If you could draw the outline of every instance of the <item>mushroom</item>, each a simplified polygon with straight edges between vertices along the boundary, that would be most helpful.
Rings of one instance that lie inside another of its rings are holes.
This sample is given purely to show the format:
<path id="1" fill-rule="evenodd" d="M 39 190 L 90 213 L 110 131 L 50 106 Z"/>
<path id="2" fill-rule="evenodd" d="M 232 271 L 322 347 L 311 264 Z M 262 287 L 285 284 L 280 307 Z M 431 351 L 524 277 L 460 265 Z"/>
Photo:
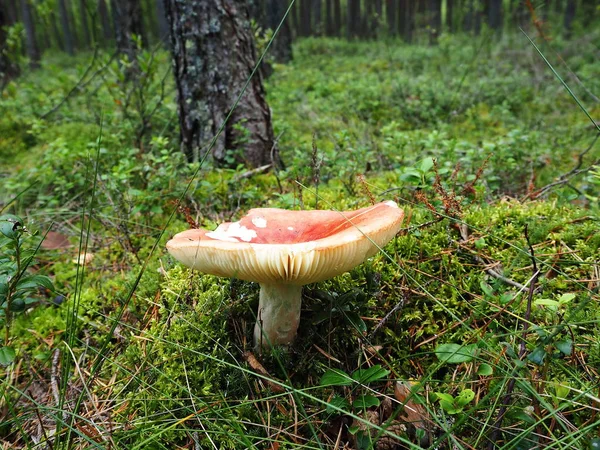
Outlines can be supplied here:
<path id="1" fill-rule="evenodd" d="M 176 234 L 167 244 L 167 249 L 173 257 L 188 267 L 210 274 L 260 283 L 259 308 L 254 333 L 254 342 L 257 347 L 291 344 L 298 330 L 303 285 L 326 280 L 350 270 L 374 254 L 391 240 L 399 230 L 404 214 L 394 201 L 388 201 L 353 211 L 340 212 L 328 210 L 294 211 L 271 208 L 252 209 L 237 222 L 220 224 L 214 231 L 192 229 Z"/>

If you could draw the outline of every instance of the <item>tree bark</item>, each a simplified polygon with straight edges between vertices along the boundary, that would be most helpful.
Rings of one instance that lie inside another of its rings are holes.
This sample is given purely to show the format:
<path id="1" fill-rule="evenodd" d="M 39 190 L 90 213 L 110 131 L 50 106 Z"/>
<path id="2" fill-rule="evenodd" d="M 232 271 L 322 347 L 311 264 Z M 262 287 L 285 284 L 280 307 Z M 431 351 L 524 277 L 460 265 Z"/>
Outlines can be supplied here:
<path id="1" fill-rule="evenodd" d="M 396 4 L 396 0 L 386 0 L 386 14 L 388 33 L 391 36 L 395 36 L 397 33 L 396 21 L 397 17 Z"/>
<path id="2" fill-rule="evenodd" d="M 430 31 L 429 36 L 431 45 L 437 43 L 437 40 L 441 31 L 441 14 L 442 0 L 428 0 L 428 8 Z"/>
<path id="3" fill-rule="evenodd" d="M 445 20 L 446 28 L 449 33 L 453 33 L 455 31 L 454 28 L 454 0 L 446 0 L 446 16 Z"/>
<path id="4" fill-rule="evenodd" d="M 141 38 L 145 43 L 142 19 L 142 10 L 140 0 L 113 0 L 111 4 L 115 33 L 116 46 L 119 53 L 126 56 L 132 62 L 136 62 L 137 46 L 134 36 Z"/>
<path id="5" fill-rule="evenodd" d="M 271 53 L 275 61 L 279 63 L 288 63 L 292 58 L 292 39 L 291 30 L 289 24 L 289 16 L 282 22 L 283 19 L 287 10 L 286 5 L 280 0 L 269 0 L 267 11 L 267 26 L 274 32 L 281 22 L 280 29 L 271 46 Z"/>
<path id="6" fill-rule="evenodd" d="M 10 49 L 8 46 L 5 28 L 13 24 L 10 18 L 8 8 L 6 8 L 5 2 L 0 1 L 0 93 L 10 80 L 17 77 L 20 73 L 18 65 L 15 63 L 10 54 Z"/>
<path id="7" fill-rule="evenodd" d="M 105 44 L 111 41 L 113 36 L 109 17 L 109 13 L 107 5 L 105 0 L 98 0 L 98 15 L 102 31 L 102 35 L 104 44 Z"/>
<path id="8" fill-rule="evenodd" d="M 89 25 L 88 20 L 87 0 L 80 0 L 79 4 L 80 8 L 80 16 L 81 24 L 83 35 L 83 40 L 86 48 L 89 48 L 91 44 L 91 37 Z"/>
<path id="9" fill-rule="evenodd" d="M 347 35 L 349 39 L 357 37 L 361 35 L 360 24 L 361 19 L 360 8 L 360 0 L 348 0 L 348 6 Z"/>
<path id="10" fill-rule="evenodd" d="M 333 0 L 333 9 L 334 23 L 335 33 L 336 37 L 341 35 L 342 27 L 342 19 L 341 4 L 341 0 Z"/>
<path id="11" fill-rule="evenodd" d="M 497 30 L 501 29 L 502 23 L 502 0 L 488 0 L 487 9 L 487 14 L 488 24 L 492 30 Z"/>
<path id="12" fill-rule="evenodd" d="M 399 35 L 403 38 L 405 42 L 410 43 L 412 39 L 413 16 L 417 6 L 416 4 L 411 4 L 411 0 L 399 0 L 398 11 L 398 19 L 397 23 L 399 32 Z"/>
<path id="13" fill-rule="evenodd" d="M 312 21 L 311 6 L 312 0 L 296 0 L 300 2 L 300 10 L 301 8 L 300 16 L 300 27 L 301 35 L 307 37 L 312 34 Z"/>
<path id="14" fill-rule="evenodd" d="M 167 43 L 169 40 L 169 26 L 167 20 L 165 8 L 164 4 L 164 0 L 155 0 L 156 10 L 156 16 L 158 21 L 158 25 L 159 37 L 160 41 Z"/>
<path id="15" fill-rule="evenodd" d="M 68 54 L 72 56 L 74 55 L 74 43 L 73 36 L 71 30 L 69 16 L 65 0 L 58 0 L 59 14 L 61 23 L 62 33 L 64 41 L 65 49 Z"/>
<path id="16" fill-rule="evenodd" d="M 28 0 L 21 0 L 21 8 L 22 18 L 26 33 L 26 49 L 29 60 L 29 64 L 32 69 L 36 69 L 40 67 L 40 53 L 36 38 L 35 27 L 32 16 L 31 7 Z"/>
<path id="17" fill-rule="evenodd" d="M 278 161 L 278 155 L 273 152 L 274 140 L 270 112 L 259 72 L 255 73 L 224 127 L 223 132 L 217 137 L 213 149 L 209 146 L 223 124 L 255 66 L 256 55 L 246 2 L 242 0 L 167 0 L 165 4 L 170 31 L 171 49 L 178 96 L 178 108 L 182 149 L 191 161 L 201 159 L 210 149 L 217 164 L 224 165 L 242 163 L 255 167 Z"/>
<path id="18" fill-rule="evenodd" d="M 325 35 L 328 36 L 333 36 L 335 35 L 334 30 L 333 13 L 332 8 L 332 0 L 325 0 Z"/>
<path id="19" fill-rule="evenodd" d="M 572 23 L 575 17 L 576 11 L 576 0 L 567 0 L 566 8 L 564 15 L 564 29 L 565 27 L 567 37 L 570 37 L 572 32 Z"/>
<path id="20" fill-rule="evenodd" d="M 323 35 L 322 24 L 322 0 L 313 0 L 312 9 L 314 20 L 314 24 L 313 28 L 316 35 Z"/>

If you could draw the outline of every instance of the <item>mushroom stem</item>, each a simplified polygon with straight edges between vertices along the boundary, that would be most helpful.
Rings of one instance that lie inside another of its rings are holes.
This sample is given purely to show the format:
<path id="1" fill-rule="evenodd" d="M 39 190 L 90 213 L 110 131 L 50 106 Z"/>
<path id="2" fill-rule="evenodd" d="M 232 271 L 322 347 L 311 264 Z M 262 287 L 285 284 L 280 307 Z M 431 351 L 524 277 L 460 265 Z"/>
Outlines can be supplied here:
<path id="1" fill-rule="evenodd" d="M 300 318 L 302 291 L 302 286 L 283 284 L 265 284 L 261 283 L 257 321 L 254 333 L 254 341 L 256 348 L 266 348 L 278 345 L 286 345 L 291 343 L 296 336 Z"/>

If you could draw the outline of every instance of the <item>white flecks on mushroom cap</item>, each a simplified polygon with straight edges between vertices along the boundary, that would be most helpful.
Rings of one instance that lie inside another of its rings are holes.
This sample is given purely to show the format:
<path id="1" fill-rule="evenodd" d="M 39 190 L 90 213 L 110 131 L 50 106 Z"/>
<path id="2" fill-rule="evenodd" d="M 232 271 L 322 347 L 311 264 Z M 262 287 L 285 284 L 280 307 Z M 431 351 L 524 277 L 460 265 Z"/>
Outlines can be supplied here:
<path id="1" fill-rule="evenodd" d="M 239 242 L 240 239 L 245 242 L 251 242 L 253 238 L 257 237 L 257 232 L 240 225 L 238 222 L 228 224 L 221 224 L 212 232 L 206 233 L 206 236 L 217 240 L 231 242 Z"/>
<path id="2" fill-rule="evenodd" d="M 258 216 L 260 217 L 255 217 L 252 219 L 252 223 L 258 228 L 266 228 L 267 224 L 267 220 L 263 217 L 262 217 Z"/>

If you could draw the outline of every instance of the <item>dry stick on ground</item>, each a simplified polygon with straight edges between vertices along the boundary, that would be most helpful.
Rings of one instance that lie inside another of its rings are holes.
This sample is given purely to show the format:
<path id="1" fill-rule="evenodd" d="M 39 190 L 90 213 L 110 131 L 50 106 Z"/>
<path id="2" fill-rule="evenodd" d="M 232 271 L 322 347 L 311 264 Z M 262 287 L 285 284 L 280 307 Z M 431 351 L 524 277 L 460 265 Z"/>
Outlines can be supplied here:
<path id="1" fill-rule="evenodd" d="M 578 155 L 578 161 L 576 166 L 571 170 L 565 174 L 561 175 L 557 180 L 533 192 L 527 194 L 523 199 L 523 201 L 530 199 L 535 199 L 546 193 L 555 186 L 563 185 L 569 183 L 570 179 L 577 175 L 588 172 L 596 167 L 600 164 L 600 158 L 591 163 L 588 167 L 582 168 L 584 156 L 592 149 L 600 137 L 600 132 L 594 138 L 589 147 Z"/>
<path id="2" fill-rule="evenodd" d="M 513 280 L 503 276 L 503 275 L 490 268 L 490 264 L 485 262 L 478 254 L 474 254 L 472 255 L 476 262 L 484 267 L 485 272 L 491 276 L 496 278 L 511 286 L 523 291 L 527 290 L 526 286 L 525 286 Z M 468 228 L 467 224 L 459 224 L 459 228 L 461 236 L 463 243 L 467 242 L 469 238 L 468 232 Z"/>
<path id="3" fill-rule="evenodd" d="M 526 352 L 526 335 L 529 327 L 532 301 L 536 288 L 536 283 L 541 271 L 538 269 L 534 250 L 529 237 L 527 224 L 525 225 L 524 232 L 526 240 L 528 245 L 534 272 L 530 282 L 526 310 L 523 322 L 523 329 L 519 352 L 518 356 L 519 360 L 523 360 Z M 488 450 L 493 450 L 497 441 L 498 435 L 501 431 L 502 423 L 508 407 L 514 388 L 516 381 L 515 377 L 517 369 L 516 368 L 512 371 L 510 380 L 507 385 L 507 389 L 500 408 L 495 422 L 492 427 L 492 432 L 488 444 Z"/>

